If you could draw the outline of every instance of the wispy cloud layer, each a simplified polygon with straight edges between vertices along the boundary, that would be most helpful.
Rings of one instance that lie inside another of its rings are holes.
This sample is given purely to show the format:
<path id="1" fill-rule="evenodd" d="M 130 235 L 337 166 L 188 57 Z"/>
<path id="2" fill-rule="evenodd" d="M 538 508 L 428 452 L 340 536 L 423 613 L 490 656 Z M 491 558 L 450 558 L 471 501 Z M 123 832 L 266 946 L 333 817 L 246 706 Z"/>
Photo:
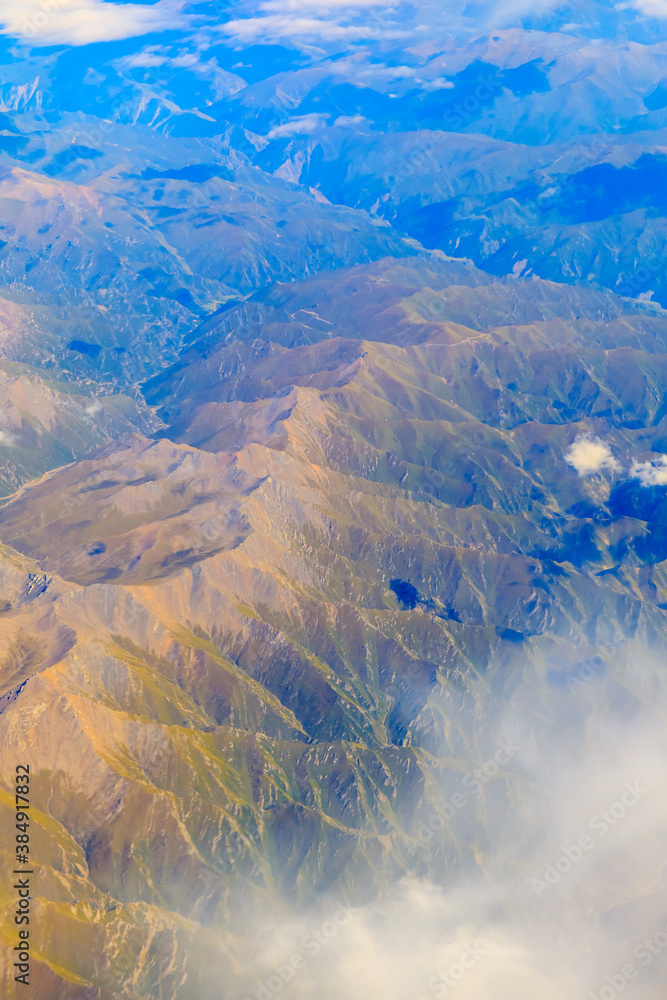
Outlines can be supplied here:
<path id="1" fill-rule="evenodd" d="M 236 16 L 217 26 L 221 34 L 240 43 L 300 41 L 304 44 L 409 38 L 474 20 L 466 12 L 464 2 L 442 6 L 426 0 L 399 0 L 390 6 L 383 0 L 262 0 L 241 5 Z M 109 0 L 0 0 L 0 32 L 41 45 L 59 44 L 76 46 L 101 41 L 112 41 L 162 30 L 187 28 L 192 22 L 185 9 L 196 11 L 197 3 L 184 0 L 159 0 L 155 4 L 120 3 Z M 488 0 L 484 17 L 475 14 L 486 25 L 505 26 L 519 23 L 527 13 L 567 12 L 578 13 L 588 5 L 587 0 L 535 0 L 512 0 L 500 3 Z M 631 5 L 646 15 L 661 18 L 667 17 L 667 0 L 636 0 Z"/>
<path id="2" fill-rule="evenodd" d="M 352 909 L 336 922 L 337 900 L 324 909 L 289 917 L 284 910 L 252 925 L 255 953 L 238 991 L 244 1000 L 468 1000 L 613 1000 L 633 978 L 627 998 L 653 999 L 652 985 L 664 980 L 667 934 L 659 882 L 664 865 L 664 831 L 667 815 L 665 766 L 667 694 L 660 662 L 637 646 L 628 660 L 605 662 L 588 683 L 550 689 L 550 721 L 534 726 L 535 689 L 532 683 L 513 692 L 514 705 L 506 704 L 499 730 L 510 736 L 515 755 L 475 798 L 489 836 L 482 851 L 468 854 L 467 845 L 477 822 L 465 808 L 451 810 L 428 843 L 425 864 L 440 873 L 442 887 L 423 880 L 402 880 L 379 900 Z M 624 703 L 618 696 L 619 688 L 630 695 Z"/>
<path id="3" fill-rule="evenodd" d="M 275 14 L 262 17 L 233 20 L 225 23 L 221 29 L 222 33 L 244 42 L 260 41 L 264 42 L 281 41 L 287 39 L 307 39 L 315 41 L 356 40 L 372 40 L 387 37 L 401 38 L 405 33 L 395 29 L 391 30 L 373 22 L 353 24 L 343 24 L 335 20 L 303 17 L 294 17 L 287 14 Z"/>
<path id="4" fill-rule="evenodd" d="M 390 6 L 383 0 L 360 0 L 354 4 L 349 0 L 266 0 L 247 8 L 247 16 L 230 20 L 221 26 L 222 33 L 240 40 L 276 41 L 287 39 L 301 39 L 305 41 L 351 41 L 406 37 L 412 32 L 406 27 L 412 20 L 411 14 L 418 5 L 401 0 Z"/>
<path id="5" fill-rule="evenodd" d="M 518 26 L 528 17 L 542 16 L 553 21 L 553 31 L 562 31 L 587 18 L 594 22 L 599 16 L 598 6 L 591 0 L 484 0 L 472 9 L 462 0 L 443 5 L 425 0 L 400 0 L 390 5 L 384 0 L 359 0 L 358 4 L 347 0 L 263 0 L 257 3 L 247 3 L 237 16 L 220 26 L 221 33 L 240 42 L 249 41 L 267 42 L 289 40 L 306 44 L 336 42 L 426 37 L 430 31 L 440 34 L 463 27 L 476 30 Z M 667 18 L 667 0 L 632 0 L 622 8 L 630 11 L 634 9 L 645 15 L 661 18 Z"/>

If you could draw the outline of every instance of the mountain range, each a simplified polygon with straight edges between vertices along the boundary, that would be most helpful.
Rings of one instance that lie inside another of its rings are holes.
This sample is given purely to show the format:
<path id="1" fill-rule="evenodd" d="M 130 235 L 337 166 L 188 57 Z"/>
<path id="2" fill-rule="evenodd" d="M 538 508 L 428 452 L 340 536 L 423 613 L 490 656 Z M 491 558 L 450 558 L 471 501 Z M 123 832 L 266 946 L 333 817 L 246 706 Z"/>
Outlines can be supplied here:
<path id="1" fill-rule="evenodd" d="M 500 11 L 480 5 L 369 7 L 267 5 L 91 3 L 109 18 L 89 31 L 66 10 L 17 25 L 5 13 L 0 90 L 0 739 L 3 816 L 11 830 L 15 765 L 30 763 L 34 880 L 31 987 L 48 1000 L 289 1000 L 432 999 L 439 952 L 428 929 L 455 920 L 454 944 L 473 927 L 491 955 L 460 985 L 461 999 L 598 996 L 618 957 L 661 928 L 665 694 L 661 654 L 667 627 L 667 289 L 664 264 L 667 36 L 657 8 L 600 4 Z M 530 882 L 611 803 L 640 783 L 633 823 L 545 905 Z M 15 942 L 13 894 L 2 889 L 2 996 L 22 996 L 8 957 Z M 654 1000 L 665 978 L 665 952 L 658 946 L 634 997 Z M 310 935 L 322 960 L 285 966 Z M 341 911 L 358 922 L 320 938 Z"/>

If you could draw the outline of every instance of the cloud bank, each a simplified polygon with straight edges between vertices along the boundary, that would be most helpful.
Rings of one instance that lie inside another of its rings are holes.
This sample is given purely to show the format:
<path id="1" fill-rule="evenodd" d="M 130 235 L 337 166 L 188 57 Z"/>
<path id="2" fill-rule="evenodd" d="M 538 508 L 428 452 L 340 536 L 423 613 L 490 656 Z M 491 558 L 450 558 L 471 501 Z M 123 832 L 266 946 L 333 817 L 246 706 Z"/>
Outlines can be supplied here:
<path id="1" fill-rule="evenodd" d="M 112 41 L 170 29 L 186 28 L 190 20 L 180 11 L 184 4 L 175 0 L 162 0 L 149 6 L 132 3 L 124 4 L 94 0 L 11 0 L 0 0 L 0 32 L 39 46 L 56 45 L 78 46 L 101 41 Z"/>
<path id="2" fill-rule="evenodd" d="M 320 908 L 289 917 L 283 912 L 256 928 L 256 952 L 234 994 L 238 1000 L 440 1000 L 616 1000 L 659 1000 L 667 966 L 667 910 L 664 904 L 664 838 L 667 827 L 667 778 L 663 764 L 667 747 L 667 690 L 661 663 L 638 649 L 621 665 L 603 664 L 586 683 L 553 687 L 548 699 L 549 722 L 532 720 L 533 695 L 506 708 L 500 730 L 510 734 L 518 753 L 488 784 L 484 793 L 488 839 L 475 836 L 472 811 L 460 809 L 425 846 L 443 867 L 439 884 L 421 877 L 401 880 L 373 902 L 347 908 L 339 896 Z M 461 869 L 445 868 L 447 858 L 470 836 L 475 847 Z M 510 782 L 511 791 L 504 801 L 500 790 Z"/>

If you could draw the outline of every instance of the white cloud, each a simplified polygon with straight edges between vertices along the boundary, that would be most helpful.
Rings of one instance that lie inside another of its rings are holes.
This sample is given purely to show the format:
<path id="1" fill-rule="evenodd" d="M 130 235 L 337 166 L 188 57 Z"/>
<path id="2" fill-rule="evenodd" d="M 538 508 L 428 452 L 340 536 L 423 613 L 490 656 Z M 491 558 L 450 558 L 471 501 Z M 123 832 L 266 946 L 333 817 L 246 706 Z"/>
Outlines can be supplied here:
<path id="1" fill-rule="evenodd" d="M 266 12 L 285 12 L 300 13 L 309 12 L 318 16 L 341 10 L 356 10 L 375 7 L 386 8 L 385 0 L 357 0 L 353 2 L 349 0 L 267 0 L 259 5 L 259 9 Z"/>
<path id="2" fill-rule="evenodd" d="M 664 831 L 667 820 L 667 776 L 663 765 L 667 748 L 667 694 L 661 658 L 637 646 L 608 648 L 589 682 L 547 689 L 536 704 L 536 684 L 518 685 L 502 711 L 491 693 L 478 692 L 475 712 L 449 715 L 468 745 L 478 745 L 472 733 L 492 729 L 510 739 L 516 753 L 503 773 L 477 789 L 468 806 L 452 807 L 454 791 L 470 787 L 464 775 L 485 773 L 462 755 L 430 776 L 427 809 L 411 830 L 414 863 L 438 873 L 442 886 L 407 879 L 344 914 L 337 895 L 313 909 L 290 916 L 288 906 L 268 907 L 251 928 L 255 938 L 247 952 L 240 951 L 238 993 L 253 1000 L 469 1000 L 629 1000 L 658 998 L 667 949 L 659 884 L 664 875 Z M 620 682 L 633 700 L 634 713 L 613 696 Z M 358 880 L 353 890 L 368 898 L 378 890 Z M 542 726 L 532 724 L 537 703 L 544 714 Z M 572 666 L 564 657 L 559 667 L 570 680 Z M 619 970 L 630 965 L 631 988 Z M 474 839 L 482 829 L 483 845 Z"/>
<path id="3" fill-rule="evenodd" d="M 243 41 L 258 39 L 264 42 L 286 39 L 348 41 L 406 37 L 407 31 L 399 30 L 395 18 L 402 6 L 410 6 L 401 1 L 389 8 L 384 0 L 277 0 L 266 0 L 249 10 L 250 16 L 232 19 L 219 27 L 220 32 Z"/>
<path id="4" fill-rule="evenodd" d="M 655 17 L 660 19 L 667 18 L 667 0 L 635 0 L 634 6 L 643 13 L 650 17 Z"/>
<path id="5" fill-rule="evenodd" d="M 591 435 L 579 435 L 572 444 L 565 454 L 566 461 L 583 477 L 606 471 L 617 472 L 622 469 L 622 465 L 614 456 L 609 445 L 599 438 Z M 667 454 L 661 454 L 644 462 L 633 458 L 628 474 L 630 478 L 638 479 L 642 487 L 667 486 Z"/>
<path id="6" fill-rule="evenodd" d="M 149 6 L 132 3 L 121 4 L 99 0 L 0 0 L 0 32 L 28 41 L 34 45 L 48 45 L 59 44 L 75 46 L 102 41 L 112 41 L 168 29 L 186 27 L 190 20 L 181 13 L 182 0 L 162 0 Z"/>
<path id="7" fill-rule="evenodd" d="M 591 475 L 605 470 L 613 472 L 618 471 L 621 467 L 618 461 L 613 457 L 610 447 L 597 437 L 586 435 L 579 435 L 565 454 L 566 461 L 575 469 L 580 476 Z"/>
<path id="8" fill-rule="evenodd" d="M 409 79 L 415 77 L 417 71 L 414 67 L 404 66 L 390 67 L 392 66 L 374 64 L 367 69 L 360 72 L 359 77 L 385 78 L 391 80 Z"/>
<path id="9" fill-rule="evenodd" d="M 316 18 L 294 17 L 287 13 L 267 16 L 232 20 L 221 26 L 220 31 L 241 41 L 248 42 L 258 38 L 264 42 L 281 40 L 287 38 L 330 40 L 380 39 L 388 36 L 380 25 L 370 27 L 364 24 L 343 25 L 333 20 L 324 20 Z M 390 37 L 402 37 L 402 32 L 395 32 Z"/>
<path id="10" fill-rule="evenodd" d="M 192 68 L 199 65 L 199 57 L 197 53 L 184 51 L 182 53 L 170 60 L 171 65 L 178 68 Z"/>
<path id="11" fill-rule="evenodd" d="M 315 113 L 310 114 L 298 117 L 284 124 L 278 125 L 271 129 L 267 136 L 270 139 L 287 137 L 299 134 L 310 134 L 324 122 L 329 117 L 326 115 Z"/>
<path id="12" fill-rule="evenodd" d="M 433 91 L 447 89 L 452 89 L 455 85 L 453 81 L 442 78 L 434 78 L 433 80 L 422 82 L 422 89 L 426 91 Z"/>
<path id="13" fill-rule="evenodd" d="M 157 54 L 150 51 L 142 51 L 123 58 L 117 62 L 125 69 L 142 68 L 149 68 L 160 67 L 168 64 L 169 60 L 167 56 Z"/>
<path id="14" fill-rule="evenodd" d="M 349 116 L 342 115 L 335 119 L 333 123 L 334 126 L 343 127 L 367 123 L 368 119 L 362 115 L 356 113 L 355 115 Z"/>
<path id="15" fill-rule="evenodd" d="M 633 461 L 630 474 L 634 478 L 638 479 L 643 487 L 660 486 L 667 485 L 667 455 L 660 455 L 659 457 L 645 462 Z"/>
<path id="16" fill-rule="evenodd" d="M 518 24 L 526 13 L 542 12 L 568 4 L 577 8 L 579 0 L 482 0 L 483 11 L 466 12 L 466 0 L 456 0 L 448 4 L 434 3 L 430 0 L 397 0 L 389 5 L 385 0 L 275 0 L 246 0 L 241 9 L 245 16 L 235 18 L 220 26 L 219 31 L 242 42 L 253 40 L 264 42 L 288 39 L 304 44 L 363 40 L 402 39 L 430 32 L 449 33 L 466 22 L 477 27 L 482 25 Z M 667 0 L 636 0 L 640 2 L 667 4 Z"/>

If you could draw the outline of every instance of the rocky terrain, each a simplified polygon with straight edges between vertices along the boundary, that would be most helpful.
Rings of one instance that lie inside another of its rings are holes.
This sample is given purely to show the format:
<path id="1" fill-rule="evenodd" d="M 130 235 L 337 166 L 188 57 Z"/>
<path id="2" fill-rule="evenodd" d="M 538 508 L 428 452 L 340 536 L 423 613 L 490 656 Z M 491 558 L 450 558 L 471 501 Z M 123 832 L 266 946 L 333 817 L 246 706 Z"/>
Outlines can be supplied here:
<path id="1" fill-rule="evenodd" d="M 55 1000 L 223 1000 L 252 996 L 283 959 L 274 928 L 320 927 L 342 906 L 354 908 L 363 929 L 343 948 L 346 930 L 318 965 L 269 992 L 298 1000 L 413 1000 L 427 988 L 429 961 L 365 985 L 353 948 L 377 939 L 375 909 L 409 878 L 443 893 L 471 879 L 477 893 L 505 891 L 484 912 L 500 914 L 508 898 L 543 935 L 519 973 L 491 972 L 463 997 L 565 1000 L 600 989 L 627 942 L 625 926 L 659 929 L 664 830 L 660 756 L 665 706 L 661 653 L 667 628 L 667 321 L 664 309 L 664 28 L 628 10 L 587 3 L 582 23 L 523 21 L 484 31 L 466 8 L 435 15 L 430 38 L 413 36 L 412 14 L 369 9 L 364 36 L 356 12 L 343 7 L 347 35 L 279 38 L 278 14 L 192 2 L 162 30 L 106 39 L 19 38 L 9 24 L 0 95 L 0 737 L 3 828 L 12 830 L 14 766 L 30 763 L 34 880 L 31 983 L 34 995 Z M 618 856 L 597 855 L 594 867 L 547 912 L 530 894 L 531 881 L 561 849 L 560 809 L 583 823 L 640 778 L 656 793 Z M 0 927 L 2 996 L 23 995 L 13 979 L 14 895 L 3 883 Z M 657 953 L 636 997 L 653 1000 L 664 977 L 664 955 Z M 412 896 L 404 911 L 429 925 L 431 904 Z M 158 16 L 163 7 L 135 4 L 126 17 Z M 0 848 L 8 872 L 14 843 L 7 837 Z"/>

